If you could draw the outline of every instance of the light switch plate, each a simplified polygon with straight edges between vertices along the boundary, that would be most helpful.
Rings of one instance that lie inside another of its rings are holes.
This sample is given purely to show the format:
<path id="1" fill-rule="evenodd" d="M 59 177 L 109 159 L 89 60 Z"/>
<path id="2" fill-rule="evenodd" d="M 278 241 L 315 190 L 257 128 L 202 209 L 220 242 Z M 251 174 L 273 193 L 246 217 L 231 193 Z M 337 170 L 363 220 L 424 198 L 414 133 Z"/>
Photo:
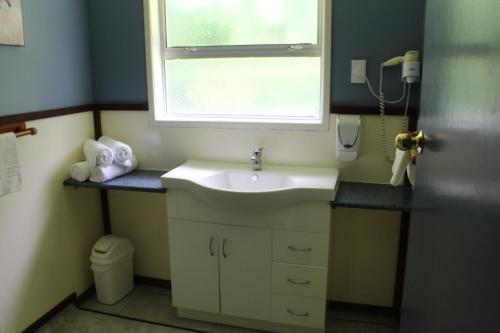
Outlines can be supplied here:
<path id="1" fill-rule="evenodd" d="M 367 60 L 351 60 L 351 84 L 363 84 L 365 83 Z"/>

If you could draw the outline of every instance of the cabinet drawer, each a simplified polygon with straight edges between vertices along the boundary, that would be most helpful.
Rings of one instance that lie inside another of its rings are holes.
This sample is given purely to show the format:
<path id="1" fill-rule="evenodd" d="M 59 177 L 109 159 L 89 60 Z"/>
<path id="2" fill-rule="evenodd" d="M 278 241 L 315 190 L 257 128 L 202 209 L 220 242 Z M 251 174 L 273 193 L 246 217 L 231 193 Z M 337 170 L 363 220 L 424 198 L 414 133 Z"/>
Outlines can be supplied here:
<path id="1" fill-rule="evenodd" d="M 323 267 L 314 267 L 288 264 L 278 263 L 273 263 L 272 270 L 272 291 L 275 292 L 291 295 L 311 297 L 321 298 L 326 299 L 327 279 L 327 268 Z"/>
<path id="2" fill-rule="evenodd" d="M 275 230 L 273 236 L 273 260 L 275 261 L 287 263 L 308 265 L 313 266 L 319 266 L 328 267 L 329 234 L 313 233 L 289 231 Z"/>
<path id="3" fill-rule="evenodd" d="M 323 329 L 325 325 L 325 321 L 326 301 L 323 299 L 299 297 L 273 293 L 272 302 L 272 319 L 274 322 L 286 324 L 317 328 Z"/>

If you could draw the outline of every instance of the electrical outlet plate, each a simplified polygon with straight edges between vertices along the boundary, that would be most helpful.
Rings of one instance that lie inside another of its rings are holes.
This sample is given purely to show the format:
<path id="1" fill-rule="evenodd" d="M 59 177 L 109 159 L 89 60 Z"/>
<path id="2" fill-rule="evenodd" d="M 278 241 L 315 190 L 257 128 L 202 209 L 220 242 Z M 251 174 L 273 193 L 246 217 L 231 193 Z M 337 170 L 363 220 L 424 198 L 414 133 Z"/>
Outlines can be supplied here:
<path id="1" fill-rule="evenodd" d="M 367 60 L 351 60 L 351 84 L 365 84 L 366 82 L 366 72 Z"/>

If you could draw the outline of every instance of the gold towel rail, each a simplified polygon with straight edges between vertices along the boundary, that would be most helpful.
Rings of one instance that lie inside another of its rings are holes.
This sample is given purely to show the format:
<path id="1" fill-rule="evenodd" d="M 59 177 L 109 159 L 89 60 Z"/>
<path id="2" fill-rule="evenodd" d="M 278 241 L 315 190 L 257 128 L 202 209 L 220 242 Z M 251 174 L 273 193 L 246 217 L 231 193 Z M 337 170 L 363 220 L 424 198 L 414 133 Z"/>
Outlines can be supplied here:
<path id="1" fill-rule="evenodd" d="M 38 132 L 36 128 L 27 128 L 26 123 L 22 122 L 23 123 L 16 123 L 5 125 L 0 125 L 0 134 L 11 132 L 12 132 L 17 136 L 15 137 L 20 137 L 30 135 L 36 135 Z"/>
<path id="2" fill-rule="evenodd" d="M 30 135 L 36 135 L 38 132 L 36 128 L 27 128 L 26 130 L 18 131 L 15 132 L 16 137 L 20 137 Z"/>

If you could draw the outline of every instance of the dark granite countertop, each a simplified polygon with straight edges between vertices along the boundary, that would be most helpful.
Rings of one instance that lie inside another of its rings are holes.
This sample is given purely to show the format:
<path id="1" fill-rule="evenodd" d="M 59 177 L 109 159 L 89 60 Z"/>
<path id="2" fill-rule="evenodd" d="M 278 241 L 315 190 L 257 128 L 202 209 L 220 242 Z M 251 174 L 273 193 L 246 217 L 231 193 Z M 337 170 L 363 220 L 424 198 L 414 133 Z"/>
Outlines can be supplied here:
<path id="1" fill-rule="evenodd" d="M 144 192 L 162 193 L 166 193 L 166 188 L 163 187 L 161 181 L 161 176 L 167 171 L 136 170 L 128 174 L 103 183 L 96 183 L 88 181 L 84 182 L 80 182 L 70 179 L 65 180 L 63 184 L 66 186 L 81 187 L 115 190 L 120 190 Z"/>
<path id="2" fill-rule="evenodd" d="M 345 207 L 383 210 L 402 211 L 407 212 L 411 211 L 412 192 L 411 188 L 403 186 L 395 187 L 389 185 L 349 182 L 340 182 L 338 191 L 335 200 L 331 204 L 333 208 L 338 207 Z"/>
<path id="3" fill-rule="evenodd" d="M 408 187 L 393 187 L 389 185 L 349 182 L 340 182 L 336 198 L 331 204 L 332 208 L 339 207 L 362 208 L 366 209 L 387 210 L 410 212 L 411 208 L 412 190 Z M 84 182 L 80 182 L 70 179 L 64 180 L 64 186 L 95 188 L 114 190 L 137 191 L 142 192 L 165 193 L 168 191 L 161 185 L 161 176 L 166 172 L 164 171 L 136 170 L 128 174 L 103 183 L 95 183 L 88 181 Z"/>

